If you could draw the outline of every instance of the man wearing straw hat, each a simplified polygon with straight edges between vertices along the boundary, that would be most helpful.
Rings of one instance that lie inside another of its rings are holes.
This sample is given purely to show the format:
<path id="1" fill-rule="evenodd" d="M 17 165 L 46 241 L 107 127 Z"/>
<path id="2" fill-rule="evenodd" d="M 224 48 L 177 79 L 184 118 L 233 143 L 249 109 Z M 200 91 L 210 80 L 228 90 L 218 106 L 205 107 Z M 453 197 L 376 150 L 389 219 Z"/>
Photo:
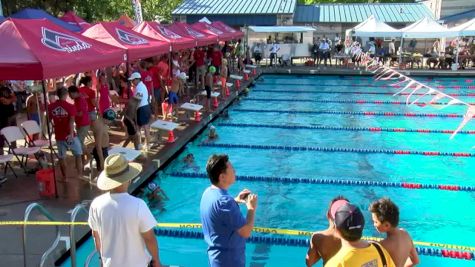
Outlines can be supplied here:
<path id="1" fill-rule="evenodd" d="M 127 162 L 124 156 L 120 154 L 113 154 L 106 158 L 104 164 L 104 170 L 99 176 L 97 183 L 97 187 L 101 190 L 109 192 L 96 197 L 90 205 L 88 224 L 92 230 L 96 249 L 100 255 L 102 266 L 112 267 L 129 267 L 131 266 L 142 267 L 150 266 L 157 267 L 161 266 L 159 258 L 158 245 L 153 229 L 156 226 L 157 222 L 144 201 L 128 194 L 128 188 L 132 179 L 136 178 L 142 170 L 141 164 Z"/>

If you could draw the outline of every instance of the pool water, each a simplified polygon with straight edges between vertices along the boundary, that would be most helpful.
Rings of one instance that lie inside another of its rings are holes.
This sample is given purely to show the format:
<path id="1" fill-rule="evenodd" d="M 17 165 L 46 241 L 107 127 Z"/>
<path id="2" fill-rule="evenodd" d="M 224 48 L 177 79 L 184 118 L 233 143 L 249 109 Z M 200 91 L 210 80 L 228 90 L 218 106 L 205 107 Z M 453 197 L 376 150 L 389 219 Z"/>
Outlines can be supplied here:
<path id="1" fill-rule="evenodd" d="M 209 186 L 209 180 L 199 176 L 206 173 L 205 166 L 208 157 L 214 153 L 228 153 L 238 176 L 266 176 L 295 179 L 301 177 L 344 180 L 421 183 L 426 184 L 449 184 L 463 186 L 475 186 L 472 175 L 475 165 L 472 157 L 458 157 L 339 152 L 300 151 L 266 148 L 237 148 L 232 145 L 249 145 L 295 147 L 314 147 L 360 149 L 456 152 L 473 152 L 472 148 L 475 144 L 474 134 L 460 134 L 450 141 L 450 134 L 432 133 L 350 131 L 326 129 L 294 129 L 280 126 L 324 126 L 354 128 L 368 127 L 449 130 L 455 130 L 463 118 L 375 116 L 363 116 L 352 113 L 365 112 L 464 114 L 464 106 L 451 106 L 441 110 L 429 106 L 405 105 L 312 102 L 307 100 L 407 101 L 405 96 L 362 94 L 356 92 L 398 92 L 395 88 L 382 87 L 392 82 L 374 81 L 371 77 L 264 75 L 259 79 L 249 93 L 229 108 L 229 117 L 222 117 L 213 122 L 220 137 L 212 143 L 229 147 L 219 147 L 200 145 L 207 140 L 207 130 L 190 142 L 181 154 L 154 178 L 153 182 L 160 185 L 169 199 L 159 207 L 151 205 L 158 222 L 177 223 L 200 223 L 199 204 L 202 192 Z M 400 206 L 400 226 L 408 230 L 414 240 L 472 246 L 475 234 L 474 192 L 427 189 L 414 190 L 394 187 L 243 181 L 238 180 L 229 190 L 234 195 L 246 187 L 259 195 L 255 226 L 312 231 L 325 229 L 327 225 L 325 215 L 329 200 L 338 195 L 344 195 L 363 210 L 366 220 L 364 236 L 382 237 L 373 227 L 368 207 L 371 202 L 381 197 L 389 197 Z M 183 266 L 207 266 L 206 245 L 203 240 L 166 237 L 159 237 L 161 258 L 164 264 Z M 306 248 L 265 244 L 247 244 L 246 261 L 249 266 L 304 266 Z M 462 85 L 463 89 L 444 88 L 444 92 L 467 94 L 475 91 L 467 88 L 475 84 L 470 78 L 415 78 L 432 86 L 447 86 Z M 472 261 L 426 256 L 421 256 L 421 266 L 474 266 Z M 90 240 L 78 249 L 80 267 L 93 245 Z M 320 114 L 296 113 L 292 111 L 331 111 L 348 112 L 353 114 Z M 188 153 L 193 153 L 196 162 L 192 167 L 182 161 Z M 471 96 L 461 96 L 462 101 L 475 102 Z M 475 126 L 470 123 L 463 130 L 475 130 Z M 193 177 L 183 177 L 183 171 Z M 285 101 L 270 101 L 278 98 Z M 343 91 L 355 93 L 333 93 Z M 248 127 L 251 123 L 259 126 Z"/>

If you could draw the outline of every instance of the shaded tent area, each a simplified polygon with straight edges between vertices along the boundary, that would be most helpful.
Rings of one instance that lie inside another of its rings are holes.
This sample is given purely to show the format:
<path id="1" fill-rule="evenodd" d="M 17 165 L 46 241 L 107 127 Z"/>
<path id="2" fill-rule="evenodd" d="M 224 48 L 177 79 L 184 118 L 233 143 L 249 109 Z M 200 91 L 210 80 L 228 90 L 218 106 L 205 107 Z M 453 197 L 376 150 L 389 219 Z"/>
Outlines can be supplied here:
<path id="1" fill-rule="evenodd" d="M 31 19 L 27 20 L 17 19 L 8 19 L 0 25 L 0 39 L 10 41 L 2 43 L 2 49 L 0 49 L 0 80 L 40 80 L 64 76 L 83 71 L 100 68 L 117 64 L 123 61 L 125 50 L 111 46 L 69 31 L 46 19 Z"/>
<path id="2" fill-rule="evenodd" d="M 143 22 L 135 27 L 134 26 L 134 31 L 150 37 L 160 41 L 165 42 L 171 45 L 171 51 L 177 51 L 187 49 L 195 47 L 195 40 L 190 38 L 184 37 L 168 28 L 167 27 L 156 22 Z"/>
<path id="3" fill-rule="evenodd" d="M 136 32 L 116 22 L 101 22 L 92 26 L 82 33 L 85 36 L 107 44 L 127 50 L 127 60 L 137 60 L 169 52 L 170 48 L 168 43 L 156 40 Z"/>
<path id="4" fill-rule="evenodd" d="M 81 30 L 80 26 L 70 24 L 58 18 L 57 18 L 43 10 L 39 9 L 26 8 L 16 13 L 11 16 L 12 18 L 27 19 L 46 19 L 61 27 L 62 27 L 70 31 L 76 32 L 80 32 Z"/>

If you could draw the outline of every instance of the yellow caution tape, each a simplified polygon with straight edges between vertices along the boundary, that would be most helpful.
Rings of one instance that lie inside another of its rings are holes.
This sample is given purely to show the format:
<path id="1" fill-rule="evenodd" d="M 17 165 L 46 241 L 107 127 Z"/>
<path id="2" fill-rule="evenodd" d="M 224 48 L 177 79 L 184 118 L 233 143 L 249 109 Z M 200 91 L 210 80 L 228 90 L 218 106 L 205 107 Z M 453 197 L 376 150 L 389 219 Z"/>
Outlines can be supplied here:
<path id="1" fill-rule="evenodd" d="M 0 221 L 0 226 L 21 226 L 25 225 L 32 226 L 73 226 L 71 225 L 80 226 L 86 226 L 89 224 L 86 222 L 75 222 L 57 221 L 53 222 L 49 221 Z M 283 229 L 275 228 L 258 227 L 254 227 L 253 230 L 254 232 L 263 233 L 283 235 L 302 236 L 311 236 L 313 232 L 300 230 Z M 450 244 L 438 243 L 433 242 L 413 241 L 414 245 L 429 247 L 434 247 L 447 249 L 462 250 L 475 252 L 475 247 L 471 246 L 467 246 Z M 157 226 L 163 228 L 197 229 L 201 228 L 201 224 L 193 223 L 158 223 Z M 361 239 L 368 240 L 373 240 L 378 241 L 383 238 L 369 237 L 364 237 Z"/>

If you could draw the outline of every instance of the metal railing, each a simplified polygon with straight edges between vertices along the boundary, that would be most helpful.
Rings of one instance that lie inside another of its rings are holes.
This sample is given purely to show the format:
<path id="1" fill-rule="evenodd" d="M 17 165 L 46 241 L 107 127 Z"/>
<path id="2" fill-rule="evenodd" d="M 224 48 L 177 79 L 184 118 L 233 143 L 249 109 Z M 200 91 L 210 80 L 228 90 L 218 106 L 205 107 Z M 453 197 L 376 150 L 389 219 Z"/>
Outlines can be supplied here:
<path id="1" fill-rule="evenodd" d="M 72 267 L 76 267 L 77 266 L 76 259 L 76 248 L 75 229 L 75 225 L 71 224 L 69 233 L 70 237 L 70 253 L 71 265 Z M 89 211 L 85 208 L 90 204 L 87 202 L 82 202 L 84 203 L 77 204 L 73 210 L 71 214 L 71 221 L 72 223 L 76 222 L 76 218 L 79 212 L 84 212 L 87 216 L 88 212 Z"/>
<path id="2" fill-rule="evenodd" d="M 37 203 L 32 203 L 26 208 L 24 218 L 25 225 L 23 225 L 22 230 L 23 252 L 24 263 L 24 267 L 28 266 L 27 265 L 27 231 L 27 227 L 26 222 L 28 222 L 31 213 L 35 210 L 39 211 L 43 215 L 50 221 L 56 221 L 56 219 L 41 205 Z M 41 267 L 45 265 L 46 260 L 51 253 L 55 250 L 59 243 L 61 236 L 60 230 L 59 226 L 55 226 L 56 230 L 56 237 L 52 244 L 45 252 L 42 256 L 39 266 Z"/>

